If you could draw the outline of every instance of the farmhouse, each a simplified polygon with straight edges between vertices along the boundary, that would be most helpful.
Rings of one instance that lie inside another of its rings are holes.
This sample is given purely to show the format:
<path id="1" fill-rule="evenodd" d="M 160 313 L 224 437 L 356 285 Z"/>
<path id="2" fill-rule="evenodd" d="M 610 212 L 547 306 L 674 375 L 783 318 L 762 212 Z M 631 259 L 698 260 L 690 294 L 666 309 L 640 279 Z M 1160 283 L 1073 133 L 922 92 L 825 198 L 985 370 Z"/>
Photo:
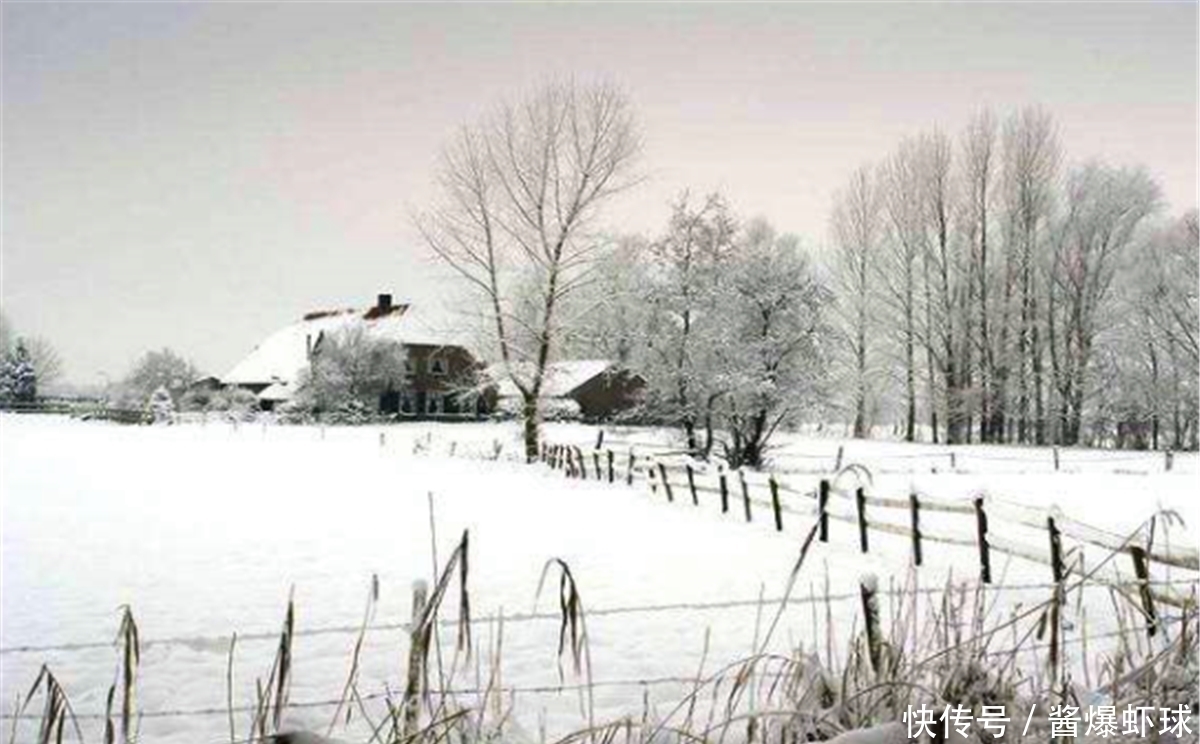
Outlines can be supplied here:
<path id="1" fill-rule="evenodd" d="M 590 421 L 610 420 L 619 413 L 629 410 L 637 403 L 645 384 L 641 378 L 609 360 L 568 360 L 551 363 L 548 367 L 540 396 L 546 404 L 543 409 L 548 418 L 553 418 L 556 411 L 578 408 L 578 416 Z M 488 367 L 485 374 L 494 384 L 497 409 L 519 412 L 521 397 L 519 391 L 506 372 L 504 365 L 495 364 Z"/>
<path id="2" fill-rule="evenodd" d="M 309 312 L 300 320 L 273 333 L 221 378 L 222 384 L 243 388 L 255 394 L 262 408 L 268 410 L 293 398 L 300 374 L 320 352 L 322 343 L 333 334 L 356 328 L 377 339 L 398 342 L 407 353 L 403 385 L 380 395 L 378 406 L 381 413 L 398 413 L 424 417 L 476 413 L 476 401 L 460 405 L 455 392 L 471 386 L 477 369 L 476 361 L 467 350 L 453 342 L 446 333 L 437 331 L 429 321 L 408 304 L 393 304 L 391 294 L 379 294 L 375 305 L 366 309 L 349 309 Z"/>

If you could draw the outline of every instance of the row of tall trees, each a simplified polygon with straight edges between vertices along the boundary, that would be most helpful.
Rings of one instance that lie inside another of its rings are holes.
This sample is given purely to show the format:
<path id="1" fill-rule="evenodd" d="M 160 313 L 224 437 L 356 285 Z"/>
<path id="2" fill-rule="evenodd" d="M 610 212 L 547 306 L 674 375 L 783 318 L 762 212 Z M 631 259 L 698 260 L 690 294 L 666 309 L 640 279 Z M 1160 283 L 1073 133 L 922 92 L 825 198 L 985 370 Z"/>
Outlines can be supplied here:
<path id="1" fill-rule="evenodd" d="M 1067 167 L 1053 118 L 1043 109 L 1026 108 L 1001 119 L 989 111 L 978 114 L 956 138 L 935 130 L 903 140 L 884 162 L 859 169 L 837 194 L 831 217 L 829 268 L 838 308 L 840 390 L 855 436 L 868 436 L 872 425 L 898 420 L 905 440 L 916 440 L 924 429 L 932 440 L 1078 444 L 1140 437 L 1145 425 L 1155 447 L 1166 425 L 1173 447 L 1196 443 L 1195 375 L 1196 265 L 1195 212 L 1170 228 L 1150 229 L 1160 207 L 1159 189 L 1144 171 L 1094 161 Z"/>

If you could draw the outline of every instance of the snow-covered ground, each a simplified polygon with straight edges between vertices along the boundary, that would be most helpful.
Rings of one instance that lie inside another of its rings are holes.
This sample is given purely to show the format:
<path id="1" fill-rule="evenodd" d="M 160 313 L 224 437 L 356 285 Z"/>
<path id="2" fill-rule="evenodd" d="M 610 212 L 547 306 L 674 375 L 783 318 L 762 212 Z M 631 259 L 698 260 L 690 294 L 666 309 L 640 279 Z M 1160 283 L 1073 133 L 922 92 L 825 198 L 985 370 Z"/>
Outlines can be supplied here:
<path id="1" fill-rule="evenodd" d="M 760 597 L 780 597 L 810 520 L 788 513 L 783 534 L 761 513 L 748 525 L 737 504 L 724 516 L 709 494 L 698 508 L 677 493 L 675 504 L 646 488 L 564 479 L 562 473 L 505 459 L 517 449 L 515 424 L 422 424 L 355 428 L 201 424 L 134 428 L 53 417 L 4 415 L 0 420 L 0 495 L 3 561 L 0 643 L 0 694 L 7 702 L 26 691 L 44 662 L 61 678 L 78 714 L 100 714 L 116 668 L 115 637 L 121 604 L 131 604 L 145 642 L 139 698 L 146 741 L 226 742 L 225 677 L 230 634 L 236 631 L 235 700 L 240 706 L 253 701 L 254 678 L 267 674 L 289 590 L 298 608 L 292 702 L 318 703 L 339 697 L 373 573 L 380 578 L 380 602 L 364 649 L 360 691 L 402 690 L 411 584 L 432 575 L 433 547 L 443 562 L 463 530 L 470 530 L 470 589 L 475 617 L 506 615 L 501 684 L 534 690 L 515 694 L 515 718 L 527 730 L 563 731 L 581 726 L 578 699 L 571 691 L 558 692 L 557 620 L 529 619 L 543 564 L 556 556 L 570 564 L 589 615 L 597 711 L 602 718 L 641 711 L 644 693 L 664 706 L 680 696 L 699 665 L 706 632 L 710 631 L 709 670 L 752 652 Z M 775 456 L 786 486 L 805 492 L 838 456 L 871 468 L 873 495 L 902 498 L 914 490 L 930 497 L 961 501 L 983 492 L 999 512 L 1042 514 L 1053 504 L 1080 521 L 1124 536 L 1161 506 L 1178 510 L 1189 526 L 1169 533 L 1173 545 L 1195 547 L 1197 465 L 1195 455 L 1177 455 L 1168 473 L 1162 455 L 1063 450 L 1056 473 L 1049 448 L 954 447 L 954 472 L 947 447 L 855 442 L 793 436 Z M 830 541 L 814 550 L 797 586 L 803 600 L 829 580 L 831 594 L 854 597 L 863 572 L 902 584 L 909 567 L 908 538 L 872 532 L 870 554 L 860 556 L 854 525 L 835 520 Z M 928 529 L 962 536 L 967 545 L 928 544 L 918 578 L 924 587 L 978 575 L 972 532 L 960 515 L 930 515 Z M 804 602 L 790 606 L 772 643 L 777 651 L 825 640 L 823 620 Z M 1045 565 L 995 556 L 997 583 L 1038 585 L 1050 577 Z M 1044 537 L 995 518 L 991 529 L 998 539 L 1044 550 Z M 613 446 L 670 444 L 670 433 L 629 430 L 606 433 Z M 547 439 L 590 447 L 597 435 L 590 426 L 550 425 Z M 293 709 L 295 722 L 324 730 L 334 707 L 314 704 Z M 1086 627 L 1098 634 L 1111 630 L 1110 599 L 1099 591 Z M 1046 589 L 1005 589 L 999 610 L 1045 598 Z M 835 632 L 844 643 L 858 605 L 835 600 Z M 621 608 L 708 603 L 734 605 L 620 612 Z M 485 653 L 494 624 L 475 626 L 477 650 Z M 547 593 L 536 608 L 553 614 L 558 598 Z M 456 680 L 458 688 L 476 685 L 474 667 Z M 804 510 L 806 497 L 786 492 L 788 506 Z M 84 718 L 85 731 L 97 739 L 101 721 Z M 854 504 L 839 498 L 832 509 L 850 515 Z M 1173 569 L 1158 578 L 1194 578 L 1194 573 Z M 238 714 L 237 727 L 244 733 L 250 714 Z M 199 715 L 154 715 L 200 709 Z M 500 461 L 486 460 L 500 445 Z"/>

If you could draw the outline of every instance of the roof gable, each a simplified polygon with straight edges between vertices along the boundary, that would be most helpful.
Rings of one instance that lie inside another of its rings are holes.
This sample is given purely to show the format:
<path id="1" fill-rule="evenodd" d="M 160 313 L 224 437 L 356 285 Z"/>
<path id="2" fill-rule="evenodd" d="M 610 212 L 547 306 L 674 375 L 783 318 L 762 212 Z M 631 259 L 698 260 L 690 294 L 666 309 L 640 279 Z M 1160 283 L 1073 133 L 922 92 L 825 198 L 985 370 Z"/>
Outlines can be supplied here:
<path id="1" fill-rule="evenodd" d="M 542 386 L 542 398 L 568 397 L 579 388 L 593 379 L 607 372 L 613 367 L 614 363 L 608 360 L 565 360 L 548 364 Z M 519 391 L 508 374 L 504 364 L 498 363 L 488 367 L 486 373 L 489 378 L 496 381 L 497 393 L 500 397 L 516 397 L 520 395 Z M 527 364 L 517 365 L 517 374 L 527 378 L 532 372 L 532 366 Z"/>

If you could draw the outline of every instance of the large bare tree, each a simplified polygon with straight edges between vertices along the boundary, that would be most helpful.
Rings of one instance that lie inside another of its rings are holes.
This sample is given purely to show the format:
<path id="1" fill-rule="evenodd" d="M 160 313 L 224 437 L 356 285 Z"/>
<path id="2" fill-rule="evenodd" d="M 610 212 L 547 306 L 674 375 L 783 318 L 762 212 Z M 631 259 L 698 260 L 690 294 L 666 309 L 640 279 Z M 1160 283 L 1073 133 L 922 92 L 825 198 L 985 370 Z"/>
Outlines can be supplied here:
<path id="1" fill-rule="evenodd" d="M 834 290 L 838 297 L 837 308 L 839 335 L 850 358 L 849 371 L 854 413 L 853 436 L 861 439 L 869 434 L 869 407 L 874 408 L 879 383 L 877 322 L 878 289 L 877 282 L 881 235 L 883 231 L 883 194 L 878 176 L 866 166 L 855 171 L 847 185 L 836 195 L 831 227 L 833 241 L 832 280 Z"/>
<path id="2" fill-rule="evenodd" d="M 978 324 L 978 337 L 976 348 L 978 352 L 979 392 L 977 396 L 979 417 L 979 437 L 981 441 L 990 441 L 990 423 L 995 400 L 994 385 L 997 352 L 993 338 L 992 312 L 989 302 L 995 271 L 992 260 L 991 225 L 992 207 L 995 197 L 997 123 L 994 114 L 985 110 L 972 119 L 962 137 L 962 173 L 966 194 L 962 227 L 970 246 L 970 281 L 977 308 L 967 308 L 967 318 L 974 316 Z M 970 382 L 964 379 L 964 386 Z"/>
<path id="3" fill-rule="evenodd" d="M 882 166 L 881 186 L 886 222 L 885 234 L 878 264 L 878 285 L 884 307 L 892 321 L 886 325 L 900 350 L 904 389 L 904 440 L 911 442 L 916 439 L 917 397 L 916 393 L 918 330 L 918 258 L 924 254 L 925 237 L 922 228 L 922 208 L 919 200 L 912 197 L 918 191 L 918 146 L 915 140 L 908 138 Z"/>
<path id="4" fill-rule="evenodd" d="M 1160 193 L 1155 183 L 1141 170 L 1119 169 L 1092 162 L 1074 170 L 1068 178 L 1063 219 L 1057 231 L 1049 295 L 1049 343 L 1054 381 L 1059 402 L 1057 421 L 1058 439 L 1071 446 L 1080 442 L 1083 411 L 1090 389 L 1093 355 L 1115 275 L 1140 223 L 1158 207 Z"/>
<path id="5" fill-rule="evenodd" d="M 593 279 L 592 268 L 605 243 L 591 229 L 604 204 L 636 181 L 633 170 L 642 148 L 627 97 L 613 86 L 563 83 L 548 85 L 519 103 L 505 103 L 481 124 L 465 128 L 444 148 L 437 177 L 442 190 L 440 203 L 416 219 L 420 233 L 431 251 L 463 278 L 481 300 L 493 328 L 496 354 L 522 399 L 523 437 L 528 460 L 538 457 L 540 406 L 548 366 L 554 357 L 566 325 L 563 309 L 570 296 Z"/>
<path id="6" fill-rule="evenodd" d="M 996 426 L 1003 426 L 1006 417 L 1016 416 L 1016 439 L 1021 442 L 1033 441 L 1040 444 L 1045 442 L 1047 417 L 1045 412 L 1043 316 L 1049 311 L 1038 300 L 1046 294 L 1044 274 L 1048 256 L 1046 228 L 1051 217 L 1058 170 L 1061 157 L 1055 125 L 1049 114 L 1039 108 L 1026 108 L 1011 115 L 1005 122 L 1002 137 L 1002 171 L 1004 208 L 1006 213 L 1009 274 L 1006 278 L 1003 338 L 1008 343 L 1010 322 L 1014 323 L 1015 349 L 1003 349 L 1004 361 L 998 375 L 997 406 L 1002 406 Z M 1007 404 L 1008 383 L 1015 374 L 1017 389 L 1015 413 Z"/>

